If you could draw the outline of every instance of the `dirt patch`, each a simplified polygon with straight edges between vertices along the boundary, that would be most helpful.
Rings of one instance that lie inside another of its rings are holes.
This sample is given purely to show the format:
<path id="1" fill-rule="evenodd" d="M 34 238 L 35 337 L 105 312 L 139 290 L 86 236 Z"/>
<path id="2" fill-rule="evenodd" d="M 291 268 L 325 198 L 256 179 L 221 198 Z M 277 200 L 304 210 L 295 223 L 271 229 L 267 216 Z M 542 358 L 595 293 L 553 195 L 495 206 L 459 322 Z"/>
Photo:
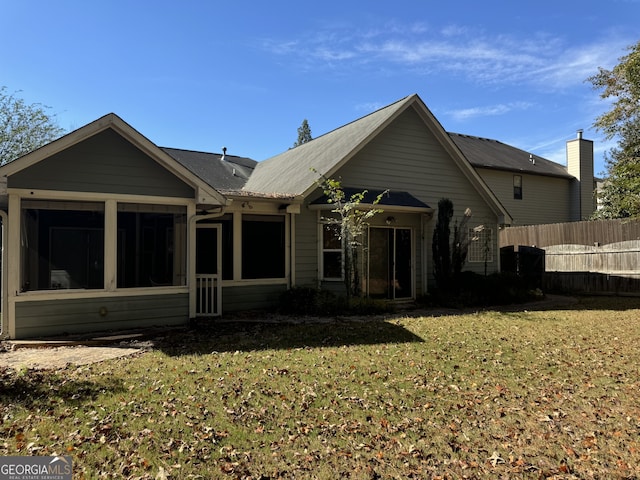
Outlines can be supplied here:
<path id="1" fill-rule="evenodd" d="M 144 348 L 124 347 L 84 346 L 71 346 L 73 347 L 35 348 L 24 348 L 5 351 L 0 351 L 0 368 L 7 368 L 15 370 L 30 369 L 56 369 L 63 368 L 69 365 L 82 365 L 99 362 L 115 358 L 134 355 L 144 351 Z"/>

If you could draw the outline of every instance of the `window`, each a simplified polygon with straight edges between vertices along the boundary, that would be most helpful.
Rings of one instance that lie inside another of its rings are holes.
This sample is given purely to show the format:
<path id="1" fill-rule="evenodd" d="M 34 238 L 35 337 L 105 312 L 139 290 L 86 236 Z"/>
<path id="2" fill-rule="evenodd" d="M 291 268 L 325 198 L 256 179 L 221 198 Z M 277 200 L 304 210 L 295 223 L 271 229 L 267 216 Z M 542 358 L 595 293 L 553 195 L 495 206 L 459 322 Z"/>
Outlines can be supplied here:
<path id="1" fill-rule="evenodd" d="M 520 175 L 514 175 L 513 178 L 513 183 L 514 199 L 522 199 L 523 197 L 522 182 L 522 176 Z"/>
<path id="2" fill-rule="evenodd" d="M 342 254 L 341 241 L 339 237 L 340 224 L 322 224 L 322 277 L 325 279 L 342 279 Z"/>
<path id="3" fill-rule="evenodd" d="M 104 289 L 104 204 L 91 202 L 72 202 L 26 200 L 22 201 L 21 263 L 21 291 L 57 289 Z"/>
<path id="4" fill-rule="evenodd" d="M 186 208 L 179 206 L 152 205 L 120 203 L 118 207 L 117 219 L 118 227 L 118 242 L 117 261 L 118 277 L 117 284 L 118 288 L 167 286 L 186 284 Z"/>
<path id="5" fill-rule="evenodd" d="M 493 240 L 493 232 L 491 228 L 486 228 L 482 226 L 478 226 L 469 230 L 469 238 L 473 240 L 469 244 L 468 257 L 469 262 L 493 262 L 494 258 L 493 251 L 494 251 Z"/>
<path id="6" fill-rule="evenodd" d="M 243 215 L 242 220 L 242 279 L 248 279 L 285 278 L 285 217 L 281 215 Z"/>

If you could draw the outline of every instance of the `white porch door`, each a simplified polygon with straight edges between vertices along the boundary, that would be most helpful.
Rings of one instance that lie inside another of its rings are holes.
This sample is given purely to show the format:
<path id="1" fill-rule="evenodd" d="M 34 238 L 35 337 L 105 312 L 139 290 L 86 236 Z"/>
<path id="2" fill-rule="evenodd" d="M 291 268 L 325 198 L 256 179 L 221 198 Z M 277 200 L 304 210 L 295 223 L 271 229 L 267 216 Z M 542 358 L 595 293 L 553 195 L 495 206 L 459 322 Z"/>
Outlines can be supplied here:
<path id="1" fill-rule="evenodd" d="M 222 295 L 221 282 L 222 278 L 221 225 L 213 224 L 197 224 L 196 229 L 196 317 L 210 317 L 222 315 Z"/>

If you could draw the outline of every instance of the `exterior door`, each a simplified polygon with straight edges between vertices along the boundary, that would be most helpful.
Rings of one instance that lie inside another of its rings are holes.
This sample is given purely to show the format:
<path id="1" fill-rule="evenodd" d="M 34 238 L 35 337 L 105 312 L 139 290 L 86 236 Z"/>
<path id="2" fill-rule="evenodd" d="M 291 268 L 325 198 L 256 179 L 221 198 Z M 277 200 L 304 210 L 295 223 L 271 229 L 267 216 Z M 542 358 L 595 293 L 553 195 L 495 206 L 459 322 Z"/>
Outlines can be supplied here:
<path id="1" fill-rule="evenodd" d="M 369 239 L 368 276 L 367 283 L 369 296 L 373 298 L 399 299 L 412 298 L 414 289 L 412 233 L 410 228 L 384 228 L 372 227 L 369 231 Z"/>
<path id="2" fill-rule="evenodd" d="M 198 224 L 196 228 L 196 317 L 205 317 L 219 316 L 222 312 L 221 281 L 222 276 L 221 233 L 221 226 L 212 224 Z"/>

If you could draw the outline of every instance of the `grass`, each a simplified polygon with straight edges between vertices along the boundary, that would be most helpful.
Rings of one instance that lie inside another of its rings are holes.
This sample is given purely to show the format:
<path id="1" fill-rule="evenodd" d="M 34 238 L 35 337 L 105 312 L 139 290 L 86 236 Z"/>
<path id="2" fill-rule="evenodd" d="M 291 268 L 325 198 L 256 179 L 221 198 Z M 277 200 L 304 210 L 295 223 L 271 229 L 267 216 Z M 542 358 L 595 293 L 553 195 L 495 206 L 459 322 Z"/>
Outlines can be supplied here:
<path id="1" fill-rule="evenodd" d="M 379 320 L 290 325 L 216 325 L 164 339 L 156 349 L 136 357 L 48 372 L 28 371 L 0 373 L 0 455 L 72 455 L 75 478 L 211 478 L 248 479 L 503 478 L 640 478 L 640 328 L 640 298 L 586 298 L 565 310 L 475 313 L 445 316 L 406 316 Z"/>

